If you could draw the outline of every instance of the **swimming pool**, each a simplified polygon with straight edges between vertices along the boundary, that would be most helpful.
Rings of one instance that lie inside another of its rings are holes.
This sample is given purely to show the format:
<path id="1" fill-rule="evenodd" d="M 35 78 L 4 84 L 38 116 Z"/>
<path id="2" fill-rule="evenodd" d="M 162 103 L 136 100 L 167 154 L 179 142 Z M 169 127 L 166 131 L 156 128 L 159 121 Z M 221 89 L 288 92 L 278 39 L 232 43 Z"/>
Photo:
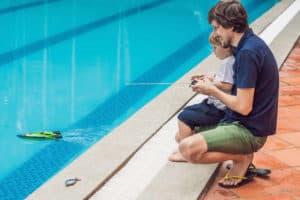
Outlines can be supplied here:
<path id="1" fill-rule="evenodd" d="M 147 1 L 89 1 L 89 5 L 80 0 L 12 1 L 0 2 L 1 33 L 0 60 L 0 74 L 2 82 L 0 89 L 1 98 L 0 105 L 1 112 L 0 117 L 0 150 L 6 155 L 0 157 L 0 199 L 23 199 L 44 182 L 72 161 L 80 154 L 144 105 L 190 69 L 211 52 L 206 40 L 210 30 L 206 19 L 207 11 L 217 1 L 209 1 L 203 6 L 200 1 L 193 0 L 188 2 L 167 0 Z M 64 136 L 62 141 L 29 141 L 18 139 L 16 135 L 37 130 L 61 130 Z M 243 1 L 249 12 L 251 22 L 278 1 L 270 0 L 262 3 L 258 1 Z M 161 84 L 143 84 L 145 83 L 163 83 Z"/>

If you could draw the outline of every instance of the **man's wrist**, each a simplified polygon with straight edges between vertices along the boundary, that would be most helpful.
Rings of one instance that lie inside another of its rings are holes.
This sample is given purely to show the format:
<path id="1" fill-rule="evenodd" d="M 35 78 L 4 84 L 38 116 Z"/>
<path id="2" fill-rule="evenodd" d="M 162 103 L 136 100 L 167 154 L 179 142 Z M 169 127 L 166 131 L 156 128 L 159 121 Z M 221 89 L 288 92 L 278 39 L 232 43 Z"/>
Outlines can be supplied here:
<path id="1" fill-rule="evenodd" d="M 217 89 L 219 88 L 214 85 L 210 91 L 210 94 L 208 95 L 212 96 L 217 97 L 220 90 L 221 89 Z"/>

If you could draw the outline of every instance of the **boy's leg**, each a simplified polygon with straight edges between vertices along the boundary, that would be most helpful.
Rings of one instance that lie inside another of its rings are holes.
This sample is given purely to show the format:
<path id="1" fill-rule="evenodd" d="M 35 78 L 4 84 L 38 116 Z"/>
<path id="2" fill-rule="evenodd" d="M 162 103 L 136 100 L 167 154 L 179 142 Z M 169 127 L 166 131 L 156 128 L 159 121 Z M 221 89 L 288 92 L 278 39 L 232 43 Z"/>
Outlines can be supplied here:
<path id="1" fill-rule="evenodd" d="M 187 125 L 183 122 L 179 120 L 178 121 L 178 132 L 176 134 L 175 139 L 178 144 L 185 138 L 186 138 L 194 134 L 194 132 L 191 127 Z M 172 152 L 168 159 L 171 161 L 182 162 L 186 162 L 186 161 L 181 155 L 178 149 L 177 149 Z"/>
<path id="2" fill-rule="evenodd" d="M 195 126 L 196 127 L 207 128 L 208 126 L 215 125 L 223 118 L 224 114 L 224 112 L 218 109 L 213 105 L 209 104 L 207 104 L 207 99 L 204 100 L 204 101 L 198 104 L 192 105 L 185 108 L 178 116 L 178 131 L 175 137 L 177 143 L 178 143 L 183 139 L 192 135 L 193 135 Z"/>
<path id="3" fill-rule="evenodd" d="M 178 131 L 175 137 L 176 142 L 178 143 L 183 139 L 190 136 L 194 133 L 191 127 L 187 125 L 183 122 L 179 120 L 178 121 Z"/>
<path id="4" fill-rule="evenodd" d="M 176 134 L 175 139 L 178 144 L 185 138 L 190 136 L 193 135 L 194 132 L 191 127 L 187 125 L 183 122 L 179 120 L 178 121 L 178 132 Z M 175 149 L 171 155 L 170 155 L 168 159 L 171 161 L 182 162 L 186 162 L 186 161 L 181 155 L 178 149 Z"/>

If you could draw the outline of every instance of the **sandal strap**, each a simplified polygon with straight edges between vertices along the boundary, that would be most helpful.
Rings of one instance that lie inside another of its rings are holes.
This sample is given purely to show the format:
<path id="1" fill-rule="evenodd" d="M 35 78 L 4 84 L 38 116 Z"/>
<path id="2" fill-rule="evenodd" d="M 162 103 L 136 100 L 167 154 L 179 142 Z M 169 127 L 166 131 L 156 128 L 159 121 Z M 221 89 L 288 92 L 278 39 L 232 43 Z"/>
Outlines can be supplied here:
<path id="1" fill-rule="evenodd" d="M 233 179 L 240 179 L 244 180 L 248 178 L 244 176 L 232 176 L 228 173 L 227 172 L 224 178 L 224 180 Z"/>

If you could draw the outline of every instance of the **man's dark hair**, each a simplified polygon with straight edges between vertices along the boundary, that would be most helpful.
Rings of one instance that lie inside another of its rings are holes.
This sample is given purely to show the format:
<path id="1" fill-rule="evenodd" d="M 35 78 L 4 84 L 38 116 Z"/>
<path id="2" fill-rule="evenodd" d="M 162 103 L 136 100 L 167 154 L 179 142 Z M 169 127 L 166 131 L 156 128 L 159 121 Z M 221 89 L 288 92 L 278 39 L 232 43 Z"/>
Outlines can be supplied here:
<path id="1" fill-rule="evenodd" d="M 208 18 L 209 23 L 210 23 L 214 20 L 225 28 L 233 28 L 234 33 L 235 32 L 242 33 L 246 31 L 249 27 L 248 26 L 248 18 L 246 10 L 240 2 L 235 0 L 229 0 L 231 1 L 226 0 L 228 1 L 221 1 L 218 3 L 209 11 Z"/>

